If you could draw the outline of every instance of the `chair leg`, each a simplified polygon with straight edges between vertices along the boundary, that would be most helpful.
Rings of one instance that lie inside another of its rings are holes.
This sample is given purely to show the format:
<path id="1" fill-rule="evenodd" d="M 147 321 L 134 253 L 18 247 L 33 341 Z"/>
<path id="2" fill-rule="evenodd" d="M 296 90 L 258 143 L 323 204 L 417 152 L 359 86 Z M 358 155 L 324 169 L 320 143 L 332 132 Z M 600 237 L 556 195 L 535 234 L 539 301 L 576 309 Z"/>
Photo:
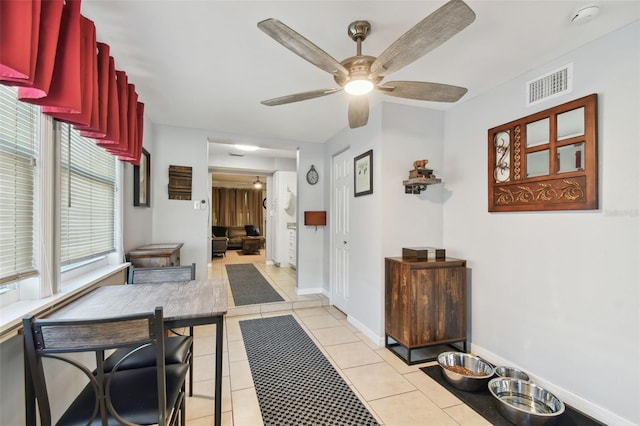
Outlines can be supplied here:
<path id="1" fill-rule="evenodd" d="M 180 415 L 179 424 L 182 426 L 186 426 L 186 396 L 184 395 L 185 391 L 185 387 L 183 382 L 182 393 L 183 391 L 183 399 L 181 404 L 180 405 Z"/>
<path id="2" fill-rule="evenodd" d="M 179 412 L 175 419 L 175 424 L 182 426 L 187 426 L 186 417 L 186 402 L 187 398 L 186 391 L 186 381 L 183 381 L 181 389 L 182 396 L 182 400 L 179 406 Z M 191 351 L 191 357 L 193 357 L 193 351 Z"/>
<path id="3" fill-rule="evenodd" d="M 194 356 L 193 347 L 193 343 L 192 341 L 191 356 L 189 362 L 189 397 L 193 396 L 193 364 Z M 189 327 L 189 335 L 193 338 L 194 333 L 193 332 L 193 326 Z"/>

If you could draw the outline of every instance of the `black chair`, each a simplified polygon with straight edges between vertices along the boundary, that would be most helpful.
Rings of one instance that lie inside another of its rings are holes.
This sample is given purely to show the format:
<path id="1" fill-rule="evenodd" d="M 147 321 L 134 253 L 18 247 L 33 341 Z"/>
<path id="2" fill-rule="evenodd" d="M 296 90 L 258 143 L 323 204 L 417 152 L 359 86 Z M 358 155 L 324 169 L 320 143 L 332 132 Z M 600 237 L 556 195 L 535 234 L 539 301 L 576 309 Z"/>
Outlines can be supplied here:
<path id="1" fill-rule="evenodd" d="M 73 367 L 83 373 L 88 383 L 66 408 L 56 425 L 108 425 L 123 424 L 146 425 L 176 425 L 178 421 L 185 422 L 185 380 L 188 364 L 177 364 L 165 365 L 163 316 L 162 307 L 156 307 L 155 312 L 100 319 L 71 320 L 37 319 L 30 317 L 23 319 L 25 350 L 31 382 L 35 391 L 41 425 L 48 426 L 53 424 L 43 358 L 51 358 L 62 362 L 47 361 L 46 369 L 60 369 L 64 365 Z M 120 366 L 139 351 L 148 348 L 154 355 L 154 365 L 144 368 L 121 370 Z M 128 353 L 107 372 L 104 367 L 105 350 L 128 348 Z M 94 358 L 78 354 L 94 352 Z M 50 389 L 52 396 L 56 389 Z"/>
<path id="2" fill-rule="evenodd" d="M 182 283 L 195 280 L 196 270 L 196 263 L 190 265 L 161 267 L 130 267 L 128 275 L 128 283 L 131 284 L 165 283 L 169 282 Z M 189 336 L 184 336 L 172 330 L 177 336 L 165 339 L 165 348 L 166 356 L 165 361 L 167 364 L 188 362 L 189 366 L 189 396 L 193 396 L 193 327 L 189 327 Z M 141 351 L 133 357 L 121 368 L 138 368 L 147 366 L 153 363 L 153 358 L 152 354 L 146 351 Z M 112 365 L 123 355 L 124 351 L 117 351 L 108 358 L 108 366 Z"/>

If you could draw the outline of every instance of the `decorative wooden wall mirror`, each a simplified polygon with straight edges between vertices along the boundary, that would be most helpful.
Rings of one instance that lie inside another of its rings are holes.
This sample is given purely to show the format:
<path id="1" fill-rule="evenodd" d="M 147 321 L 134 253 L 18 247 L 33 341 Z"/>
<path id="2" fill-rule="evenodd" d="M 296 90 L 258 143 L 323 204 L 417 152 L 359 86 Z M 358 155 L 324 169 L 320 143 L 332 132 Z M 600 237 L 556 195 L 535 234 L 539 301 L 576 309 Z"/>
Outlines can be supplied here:
<path id="1" fill-rule="evenodd" d="M 488 131 L 488 208 L 490 212 L 511 211 L 567 210 L 598 209 L 597 112 L 597 94 L 587 96 L 493 128 Z"/>

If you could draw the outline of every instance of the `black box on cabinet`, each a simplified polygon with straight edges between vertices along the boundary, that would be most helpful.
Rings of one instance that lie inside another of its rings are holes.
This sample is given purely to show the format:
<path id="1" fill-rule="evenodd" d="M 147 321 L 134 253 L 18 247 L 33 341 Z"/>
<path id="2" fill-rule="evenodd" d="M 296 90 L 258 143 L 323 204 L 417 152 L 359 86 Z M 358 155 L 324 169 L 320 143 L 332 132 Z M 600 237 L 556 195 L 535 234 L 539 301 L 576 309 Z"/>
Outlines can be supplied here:
<path id="1" fill-rule="evenodd" d="M 444 260 L 446 256 L 445 249 L 440 249 L 432 247 L 411 247 L 407 248 L 402 248 L 402 258 L 405 260 L 419 261 L 434 260 Z"/>

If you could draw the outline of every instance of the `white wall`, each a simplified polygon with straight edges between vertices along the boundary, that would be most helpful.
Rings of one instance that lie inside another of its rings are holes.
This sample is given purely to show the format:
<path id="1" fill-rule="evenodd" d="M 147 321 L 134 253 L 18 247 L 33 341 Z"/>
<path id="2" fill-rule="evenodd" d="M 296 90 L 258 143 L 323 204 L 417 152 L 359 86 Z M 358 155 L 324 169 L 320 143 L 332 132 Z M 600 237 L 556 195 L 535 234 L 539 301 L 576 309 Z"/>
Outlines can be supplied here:
<path id="1" fill-rule="evenodd" d="M 447 194 L 447 176 L 443 174 L 444 126 L 444 112 L 410 107 L 398 104 L 384 103 L 383 107 L 382 122 L 382 148 L 383 166 L 381 172 L 382 198 L 382 218 L 383 228 L 382 253 L 384 257 L 401 256 L 402 247 L 430 246 L 435 247 L 442 247 L 442 234 L 443 224 L 442 201 L 443 194 Z M 403 180 L 407 180 L 414 161 L 428 158 L 427 168 L 433 169 L 436 176 L 442 179 L 443 184 L 431 185 L 418 195 L 404 193 Z"/>
<path id="2" fill-rule="evenodd" d="M 299 171 L 297 176 L 298 186 L 297 235 L 298 244 L 297 257 L 297 290 L 298 294 L 321 293 L 327 295 L 329 290 L 328 273 L 325 269 L 324 255 L 325 245 L 325 235 L 328 235 L 328 225 L 331 219 L 327 213 L 327 226 L 323 227 L 304 226 L 304 211 L 329 211 L 325 202 L 324 195 L 328 187 L 328 170 L 324 166 L 322 158 L 325 148 L 324 144 L 309 144 L 301 146 L 299 153 Z M 311 186 L 306 180 L 306 175 L 312 164 L 320 176 L 317 184 Z"/>
<path id="3" fill-rule="evenodd" d="M 207 267 L 210 257 L 209 243 L 210 239 L 210 195 L 211 187 L 208 170 L 208 151 L 207 134 L 204 130 L 182 128 L 167 126 L 155 126 L 154 154 L 151 158 L 152 185 L 153 227 L 152 243 L 184 243 L 181 252 L 181 264 L 196 263 L 197 278 L 202 279 L 207 278 Z M 192 167 L 192 200 L 169 200 L 168 195 L 168 171 L 170 165 L 187 166 Z M 194 209 L 194 201 L 206 200 L 205 209 Z"/>
<path id="4" fill-rule="evenodd" d="M 331 171 L 332 157 L 348 148 L 354 157 L 373 149 L 373 194 L 352 198 L 349 207 L 350 212 L 348 245 L 349 249 L 349 297 L 347 307 L 348 320 L 369 337 L 378 341 L 383 321 L 382 310 L 384 304 L 382 286 L 382 262 L 381 245 L 383 230 L 382 225 L 382 199 L 381 182 L 382 158 L 380 150 L 381 144 L 381 108 L 378 106 L 371 109 L 367 126 L 354 129 L 345 129 L 327 142 L 325 164 L 326 170 Z M 331 212 L 331 187 L 329 183 L 326 187 L 328 211 Z M 331 257 L 329 254 L 324 261 L 329 262 Z M 331 240 L 327 238 L 327 245 Z"/>
<path id="5" fill-rule="evenodd" d="M 346 129 L 327 143 L 325 162 L 329 171 L 332 157 L 348 147 L 353 158 L 373 148 L 373 194 L 352 198 L 350 205 L 349 240 L 350 254 L 348 316 L 350 321 L 371 338 L 382 345 L 384 340 L 384 257 L 401 257 L 402 247 L 425 246 L 441 246 L 443 221 L 442 208 L 442 196 L 447 192 L 444 185 L 433 185 L 419 195 L 405 194 L 402 181 L 406 180 L 415 160 L 428 159 L 430 168 L 446 182 L 446 176 L 442 176 L 443 162 L 444 112 L 388 103 L 371 109 L 369 123 L 366 127 L 355 129 Z M 327 247 L 325 259 L 328 265 L 330 255 Z M 329 186 L 325 192 L 330 194 Z"/>
<path id="6" fill-rule="evenodd" d="M 492 361 L 520 367 L 567 402 L 610 424 L 640 424 L 639 231 L 639 198 L 638 193 L 640 69 L 639 23 L 629 26 L 530 72 L 486 94 L 467 101 L 446 114 L 444 172 L 448 193 L 444 206 L 444 244 L 449 254 L 467 259 L 472 274 L 471 297 L 472 350 Z M 590 211 L 556 212 L 487 213 L 487 129 L 591 93 L 598 93 L 599 188 L 600 209 Z M 525 108 L 525 82 L 570 62 L 574 64 L 574 92 L 531 108 Z"/>
<path id="7" fill-rule="evenodd" d="M 123 244 L 125 253 L 138 247 L 150 243 L 152 240 L 153 209 L 155 206 L 152 199 L 151 207 L 133 207 L 133 166 L 129 163 L 124 163 L 124 187 L 122 188 L 123 198 Z M 143 147 L 150 153 L 151 163 L 154 164 L 155 158 L 154 129 L 153 124 L 145 117 L 143 139 Z M 151 169 L 151 181 L 155 181 L 155 173 Z M 151 195 L 153 198 L 153 189 Z"/>

